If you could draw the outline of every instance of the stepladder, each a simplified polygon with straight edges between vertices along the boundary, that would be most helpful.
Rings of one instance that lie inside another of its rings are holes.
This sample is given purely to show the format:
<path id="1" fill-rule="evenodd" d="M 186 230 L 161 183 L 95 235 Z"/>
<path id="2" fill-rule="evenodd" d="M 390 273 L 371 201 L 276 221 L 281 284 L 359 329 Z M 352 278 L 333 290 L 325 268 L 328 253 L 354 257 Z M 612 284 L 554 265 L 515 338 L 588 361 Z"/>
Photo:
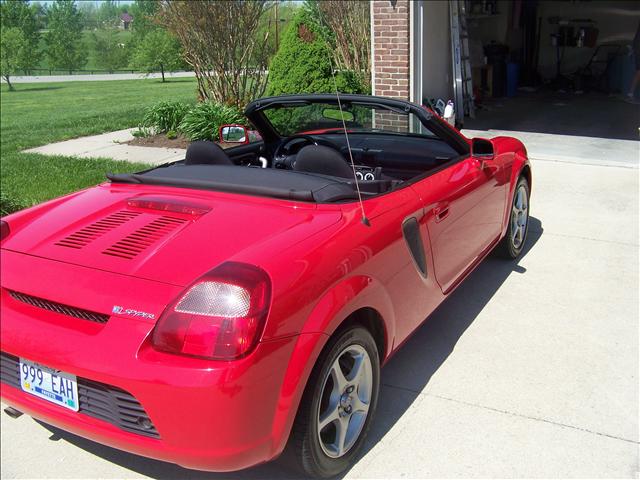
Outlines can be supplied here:
<path id="1" fill-rule="evenodd" d="M 456 125 L 463 126 L 465 116 L 475 118 L 475 110 L 469 48 L 469 37 L 467 25 L 466 10 L 466 0 L 451 0 L 449 3 L 452 58 L 453 87 L 456 119 Z"/>

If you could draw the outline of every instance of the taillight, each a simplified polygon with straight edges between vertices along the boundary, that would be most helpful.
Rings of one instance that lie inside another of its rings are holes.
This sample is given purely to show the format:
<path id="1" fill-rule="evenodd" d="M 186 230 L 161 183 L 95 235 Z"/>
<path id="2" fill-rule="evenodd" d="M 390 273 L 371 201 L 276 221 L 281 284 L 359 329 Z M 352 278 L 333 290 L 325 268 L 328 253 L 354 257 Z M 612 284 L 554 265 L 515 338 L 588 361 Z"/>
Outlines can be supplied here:
<path id="1" fill-rule="evenodd" d="M 268 276 L 262 269 L 249 265 L 230 262 L 224 264 L 201 277 L 164 311 L 157 323 L 152 336 L 152 342 L 155 348 L 168 352 L 212 359 L 228 360 L 239 358 L 247 354 L 254 348 L 262 333 L 269 308 L 271 296 L 271 284 Z"/>
<path id="2" fill-rule="evenodd" d="M 9 224 L 5 221 L 0 220 L 0 241 L 5 239 L 5 238 L 9 236 L 10 232 Z"/>

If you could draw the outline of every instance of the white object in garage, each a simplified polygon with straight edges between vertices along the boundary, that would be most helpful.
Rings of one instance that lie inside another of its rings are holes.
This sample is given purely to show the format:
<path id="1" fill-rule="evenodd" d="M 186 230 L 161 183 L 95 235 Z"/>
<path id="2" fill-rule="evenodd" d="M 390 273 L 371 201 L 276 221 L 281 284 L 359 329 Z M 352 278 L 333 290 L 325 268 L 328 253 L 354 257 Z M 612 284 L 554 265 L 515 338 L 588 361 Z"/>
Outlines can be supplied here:
<path id="1" fill-rule="evenodd" d="M 443 117 L 450 125 L 455 126 L 455 114 L 454 105 L 452 101 L 453 100 L 449 100 L 446 105 L 444 111 Z"/>

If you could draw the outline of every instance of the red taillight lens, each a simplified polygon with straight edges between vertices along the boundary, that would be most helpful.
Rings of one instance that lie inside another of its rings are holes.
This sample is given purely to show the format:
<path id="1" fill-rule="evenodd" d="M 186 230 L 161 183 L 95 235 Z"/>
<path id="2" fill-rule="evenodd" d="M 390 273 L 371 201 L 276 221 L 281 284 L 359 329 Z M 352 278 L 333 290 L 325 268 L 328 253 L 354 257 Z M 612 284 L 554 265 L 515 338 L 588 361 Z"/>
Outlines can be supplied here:
<path id="1" fill-rule="evenodd" d="M 0 241 L 5 239 L 5 238 L 9 236 L 10 232 L 9 224 L 5 221 L 1 221 L 0 219 Z"/>
<path id="2" fill-rule="evenodd" d="M 244 356 L 251 351 L 259 339 L 268 313 L 271 296 L 271 286 L 269 276 L 261 269 L 249 265 L 229 262 L 222 265 L 202 277 L 190 287 L 171 305 L 167 308 L 158 321 L 153 333 L 152 342 L 155 348 L 168 352 L 214 359 L 230 360 Z"/>

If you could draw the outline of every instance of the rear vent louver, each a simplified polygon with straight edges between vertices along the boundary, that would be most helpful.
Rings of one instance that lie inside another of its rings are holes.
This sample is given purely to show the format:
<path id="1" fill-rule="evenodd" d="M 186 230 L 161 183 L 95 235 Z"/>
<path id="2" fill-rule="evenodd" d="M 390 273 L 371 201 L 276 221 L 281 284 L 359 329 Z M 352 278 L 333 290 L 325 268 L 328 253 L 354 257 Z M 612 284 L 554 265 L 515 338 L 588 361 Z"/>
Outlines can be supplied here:
<path id="1" fill-rule="evenodd" d="M 9 295 L 16 300 L 42 309 L 84 320 L 100 323 L 106 323 L 110 319 L 108 315 L 98 313 L 65 305 L 40 298 L 10 290 L 8 290 Z"/>
<path id="2" fill-rule="evenodd" d="M 104 234 L 140 215 L 140 212 L 136 212 L 123 210 L 112 214 L 81 229 L 57 242 L 56 245 L 69 248 L 80 249 L 87 245 Z"/>
<path id="3" fill-rule="evenodd" d="M 166 216 L 161 216 L 143 227 L 138 229 L 117 242 L 102 252 L 104 254 L 127 259 L 131 259 L 167 235 L 188 220 Z"/>

